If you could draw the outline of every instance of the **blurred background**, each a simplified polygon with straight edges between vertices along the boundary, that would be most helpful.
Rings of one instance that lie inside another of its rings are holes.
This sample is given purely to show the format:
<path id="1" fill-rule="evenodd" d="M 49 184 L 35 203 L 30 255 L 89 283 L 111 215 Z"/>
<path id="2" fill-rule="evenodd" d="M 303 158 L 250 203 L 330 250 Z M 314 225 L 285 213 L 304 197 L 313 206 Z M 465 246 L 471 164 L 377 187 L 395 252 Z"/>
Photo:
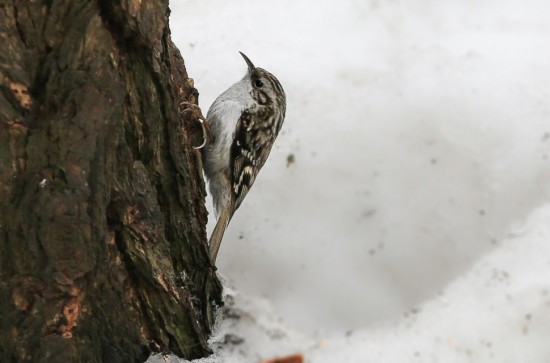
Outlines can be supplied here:
<path id="1" fill-rule="evenodd" d="M 515 237 L 511 231 L 550 198 L 550 2 L 531 0 L 400 1 L 396 0 L 285 0 L 273 1 L 171 0 L 171 30 L 200 96 L 200 105 L 204 114 L 216 97 L 245 74 L 247 68 L 238 51 L 244 51 L 255 64 L 277 75 L 287 94 L 287 118 L 270 157 L 225 234 L 218 259 L 219 272 L 239 291 L 266 298 L 285 321 L 306 334 L 331 336 L 401 318 L 421 304 L 443 294 L 447 285 L 469 270 L 478 260 L 499 250 L 503 241 Z M 209 234 L 216 222 L 210 213 Z M 206 201 L 212 212 L 211 198 Z"/>

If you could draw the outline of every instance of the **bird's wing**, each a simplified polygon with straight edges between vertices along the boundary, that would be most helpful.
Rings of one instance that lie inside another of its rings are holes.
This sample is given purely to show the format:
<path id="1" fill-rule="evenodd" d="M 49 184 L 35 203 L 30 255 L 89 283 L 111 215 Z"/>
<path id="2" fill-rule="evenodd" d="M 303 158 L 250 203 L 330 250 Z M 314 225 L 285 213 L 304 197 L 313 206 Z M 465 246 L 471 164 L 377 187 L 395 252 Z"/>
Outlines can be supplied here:
<path id="1" fill-rule="evenodd" d="M 253 184 L 258 173 L 268 157 L 274 141 L 279 130 L 278 125 L 273 124 L 273 114 L 266 109 L 254 113 L 245 110 L 241 115 L 236 127 L 234 140 L 231 149 L 231 160 L 230 165 L 233 165 L 232 174 L 232 194 L 234 202 L 234 211 L 239 207 Z"/>

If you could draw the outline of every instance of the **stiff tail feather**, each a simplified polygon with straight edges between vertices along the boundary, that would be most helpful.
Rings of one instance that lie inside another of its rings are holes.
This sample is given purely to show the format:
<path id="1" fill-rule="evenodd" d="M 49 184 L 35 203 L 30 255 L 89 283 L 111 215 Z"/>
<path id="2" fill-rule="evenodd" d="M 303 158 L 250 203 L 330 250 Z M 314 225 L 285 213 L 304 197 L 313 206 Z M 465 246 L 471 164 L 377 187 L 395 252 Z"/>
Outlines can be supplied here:
<path id="1" fill-rule="evenodd" d="M 231 218 L 231 215 L 228 210 L 223 210 L 220 215 L 210 238 L 209 244 L 209 248 L 210 258 L 213 265 L 214 265 L 216 260 L 221 243 L 224 233 L 228 225 Z"/>

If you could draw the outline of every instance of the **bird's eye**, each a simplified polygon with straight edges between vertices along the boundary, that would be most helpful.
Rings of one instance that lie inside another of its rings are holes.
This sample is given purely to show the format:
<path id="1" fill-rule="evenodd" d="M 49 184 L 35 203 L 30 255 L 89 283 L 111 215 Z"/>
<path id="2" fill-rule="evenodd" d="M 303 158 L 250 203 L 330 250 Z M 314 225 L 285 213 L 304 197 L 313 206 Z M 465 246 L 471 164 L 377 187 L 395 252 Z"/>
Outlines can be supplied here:
<path id="1" fill-rule="evenodd" d="M 254 81 L 254 83 L 256 87 L 260 88 L 264 85 L 262 81 L 258 79 Z"/>

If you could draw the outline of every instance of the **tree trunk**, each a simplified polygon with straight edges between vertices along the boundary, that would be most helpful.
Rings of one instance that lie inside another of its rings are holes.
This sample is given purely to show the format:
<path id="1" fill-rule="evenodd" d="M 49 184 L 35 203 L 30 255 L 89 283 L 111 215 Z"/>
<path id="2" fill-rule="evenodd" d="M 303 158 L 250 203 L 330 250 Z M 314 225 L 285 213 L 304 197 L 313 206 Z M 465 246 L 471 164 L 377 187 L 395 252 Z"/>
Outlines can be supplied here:
<path id="1" fill-rule="evenodd" d="M 197 103 L 197 92 L 187 75 L 182 59 L 170 38 L 167 1 L 138 0 L 0 0 L 0 358 L 0 362 L 143 362 L 152 352 L 169 351 L 188 359 L 206 356 L 210 352 L 206 342 L 212 323 L 212 303 L 220 303 L 221 286 L 209 264 L 205 226 L 207 217 L 200 154 L 190 147 L 201 143 L 200 127 L 190 112 L 182 112 L 181 102 Z"/>

